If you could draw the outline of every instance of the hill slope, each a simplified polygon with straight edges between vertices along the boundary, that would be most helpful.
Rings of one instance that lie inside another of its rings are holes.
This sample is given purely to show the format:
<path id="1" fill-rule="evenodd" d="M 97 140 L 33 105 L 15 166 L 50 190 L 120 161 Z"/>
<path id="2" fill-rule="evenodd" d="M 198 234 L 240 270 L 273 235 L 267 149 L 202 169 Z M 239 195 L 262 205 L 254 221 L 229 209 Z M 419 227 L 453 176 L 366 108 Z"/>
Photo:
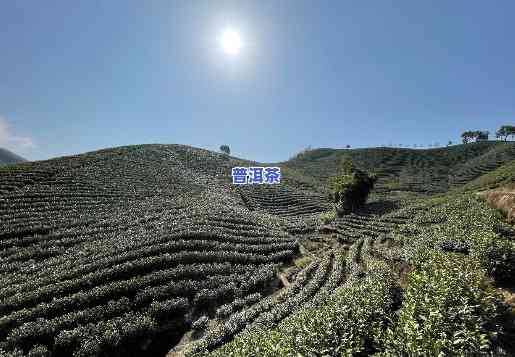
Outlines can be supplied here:
<path id="1" fill-rule="evenodd" d="M 228 175 L 230 167 L 249 163 L 204 150 L 177 145 L 144 145 L 111 149 L 39 162 L 33 162 L 0 168 L 0 317 L 0 348 L 26 347 L 25 353 L 37 343 L 51 342 L 50 348 L 57 355 L 67 355 L 88 347 L 89 340 L 82 338 L 86 324 L 96 322 L 98 334 L 115 322 L 128 325 L 127 335 L 119 337 L 125 343 L 120 353 L 140 355 L 139 341 L 127 338 L 138 334 L 143 324 L 147 327 L 141 338 L 148 334 L 162 336 L 148 348 L 148 353 L 164 353 L 177 342 L 193 319 L 237 297 L 241 299 L 259 292 L 265 287 L 279 284 L 276 274 L 282 264 L 290 261 L 299 249 L 296 239 L 288 234 L 285 223 L 266 213 L 253 213 L 254 207 L 266 206 L 264 201 L 255 196 L 242 199 L 247 194 L 233 186 Z M 325 210 L 317 197 L 284 185 L 279 189 L 285 200 L 296 200 L 298 210 Z M 63 330 L 73 331 L 75 337 L 71 339 L 60 335 Z M 38 337 L 41 328 L 52 328 L 52 333 Z M 30 335 L 30 344 L 18 335 Z M 35 324 L 36 318 L 46 318 L 45 322 Z M 167 345 L 159 345 L 158 340 L 167 341 Z M 152 320 L 152 328 L 144 324 Z"/>
<path id="2" fill-rule="evenodd" d="M 20 162 L 26 161 L 25 159 L 5 149 L 1 148 L 0 149 L 0 165 L 7 164 L 12 164 Z"/>
<path id="3" fill-rule="evenodd" d="M 515 143 L 492 141 L 425 150 L 392 148 L 340 149 L 315 149 L 303 154 L 296 158 L 283 163 L 286 168 L 291 169 L 312 182 L 320 183 L 336 173 L 338 164 L 343 157 L 350 157 L 358 167 L 367 171 L 374 172 L 378 175 L 379 180 L 376 186 L 376 191 L 385 192 L 398 191 L 409 191 L 427 194 L 442 193 L 452 188 L 460 186 L 510 161 L 515 159 Z"/>
<path id="4" fill-rule="evenodd" d="M 515 189 L 515 160 L 512 160 L 499 167 L 476 178 L 471 181 L 460 187 L 460 190 L 467 191 L 481 190 L 498 188 L 503 186 L 511 189 Z"/>
<path id="5" fill-rule="evenodd" d="M 354 312 L 341 321 L 343 331 L 359 326 L 358 321 L 368 321 L 353 334 L 359 341 L 347 340 L 353 351 L 373 352 L 370 326 L 383 329 L 391 313 L 402 310 L 406 325 L 419 319 L 408 314 L 410 306 L 420 305 L 415 291 L 430 291 L 417 280 L 400 287 L 409 270 L 428 278 L 436 266 L 450 278 L 439 283 L 453 287 L 448 293 L 463 296 L 465 290 L 480 291 L 484 273 L 499 280 L 510 274 L 513 244 L 497 233 L 502 221 L 495 212 L 469 195 L 457 195 L 396 201 L 392 191 L 407 190 L 417 193 L 442 192 L 505 162 L 512 155 L 513 147 L 499 143 L 480 143 L 449 148 L 420 151 L 403 149 L 315 150 L 306 157 L 282 163 L 283 179 L 280 185 L 233 186 L 229 169 L 256 163 L 182 145 L 145 145 L 121 147 L 38 162 L 29 162 L 0 167 L 0 355 L 19 355 L 52 352 L 52 356 L 91 355 L 128 356 L 163 356 L 171 349 L 170 355 L 217 353 L 222 354 L 249 355 L 275 337 L 287 346 L 293 333 L 307 324 L 310 308 L 317 308 L 319 321 L 331 321 L 327 316 L 344 316 L 330 306 L 351 306 Z M 318 214 L 332 207 L 325 197 L 322 181 L 336 170 L 336 162 L 343 153 L 350 155 L 359 167 L 376 169 L 381 176 L 380 194 L 361 212 L 345 216 L 319 231 Z M 463 341 L 493 341 L 493 331 L 477 327 L 492 324 L 498 313 L 489 309 L 474 312 L 467 321 L 438 321 L 435 325 L 478 336 Z M 379 339 L 384 352 L 410 343 L 401 324 L 390 339 Z M 470 277 L 456 277 L 454 263 L 470 266 Z M 464 307 L 484 304 L 483 295 L 473 295 Z M 437 311 L 447 317 L 445 307 L 428 306 L 423 312 Z M 449 348 L 467 351 L 478 346 L 457 344 Z M 421 266 L 419 257 L 430 257 L 434 265 Z M 479 331 L 459 331 L 462 325 Z M 451 302 L 454 295 L 438 297 Z M 286 350 L 269 354 L 288 355 Z M 434 296 L 420 296 L 431 302 Z M 307 339 L 302 346 L 312 348 Z M 405 304 L 398 298 L 405 293 Z"/>

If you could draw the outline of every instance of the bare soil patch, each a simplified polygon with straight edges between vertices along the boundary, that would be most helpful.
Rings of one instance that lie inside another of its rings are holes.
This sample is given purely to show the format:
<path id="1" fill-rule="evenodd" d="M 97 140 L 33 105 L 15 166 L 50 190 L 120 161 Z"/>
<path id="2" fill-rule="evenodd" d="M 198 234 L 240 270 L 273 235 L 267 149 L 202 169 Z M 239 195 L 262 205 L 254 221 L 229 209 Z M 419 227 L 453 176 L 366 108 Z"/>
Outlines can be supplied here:
<path id="1" fill-rule="evenodd" d="M 478 193 L 481 197 L 485 199 L 489 204 L 505 213 L 507 217 L 508 222 L 515 223 L 515 191 L 505 190 L 495 190 L 491 191 L 486 191 Z"/>

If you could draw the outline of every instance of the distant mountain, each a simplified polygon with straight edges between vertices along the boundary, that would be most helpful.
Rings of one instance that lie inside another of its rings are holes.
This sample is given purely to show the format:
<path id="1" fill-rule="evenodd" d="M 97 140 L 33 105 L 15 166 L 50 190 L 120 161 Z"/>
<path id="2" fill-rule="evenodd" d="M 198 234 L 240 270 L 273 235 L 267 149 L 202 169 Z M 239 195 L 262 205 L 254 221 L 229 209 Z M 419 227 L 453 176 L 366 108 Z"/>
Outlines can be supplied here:
<path id="1" fill-rule="evenodd" d="M 6 149 L 0 148 L 0 165 L 6 164 L 10 164 L 27 161 L 27 160 L 11 152 Z"/>

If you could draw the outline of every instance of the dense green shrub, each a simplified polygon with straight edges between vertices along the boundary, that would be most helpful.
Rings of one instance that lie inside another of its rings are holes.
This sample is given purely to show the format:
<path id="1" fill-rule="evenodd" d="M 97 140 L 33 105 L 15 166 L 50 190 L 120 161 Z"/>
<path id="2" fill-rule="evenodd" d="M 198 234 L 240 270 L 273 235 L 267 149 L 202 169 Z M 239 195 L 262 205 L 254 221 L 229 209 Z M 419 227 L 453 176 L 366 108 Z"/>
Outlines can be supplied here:
<path id="1" fill-rule="evenodd" d="M 220 151 L 227 155 L 231 154 L 230 153 L 230 147 L 227 145 L 225 144 L 220 146 Z"/>
<path id="2" fill-rule="evenodd" d="M 515 248 L 513 243 L 507 240 L 501 239 L 494 234 L 493 233 L 476 243 L 476 254 L 487 270 L 487 273 L 497 281 L 503 283 L 508 282 L 512 282 L 515 271 Z"/>
<path id="3" fill-rule="evenodd" d="M 347 158 L 348 159 L 343 160 L 340 174 L 330 179 L 331 197 L 335 205 L 336 211 L 340 216 L 354 211 L 364 204 L 377 179 L 375 175 L 370 175 L 363 171 L 355 168 L 351 160 Z"/>
<path id="4" fill-rule="evenodd" d="M 502 125 L 496 132 L 496 137 L 499 138 L 503 138 L 505 142 L 506 140 L 507 142 L 508 137 L 511 136 L 515 137 L 515 126 L 511 125 Z"/>
<path id="5" fill-rule="evenodd" d="M 332 222 L 336 219 L 336 210 L 333 209 L 322 213 L 319 217 L 320 222 L 324 224 L 328 224 Z"/>
<path id="6" fill-rule="evenodd" d="M 393 279 L 390 271 L 383 263 L 373 266 L 366 277 L 350 285 L 339 288 L 325 305 L 315 308 L 306 308 L 282 321 L 275 329 L 271 330 L 256 329 L 243 334 L 221 348 L 213 352 L 211 356 L 315 356 L 319 355 L 330 356 L 345 356 L 363 353 L 368 354 L 375 352 L 378 346 L 377 337 L 381 335 L 393 301 Z"/>
<path id="7" fill-rule="evenodd" d="M 394 325 L 386 330 L 384 341 L 386 355 L 396 354 L 417 355 L 467 355 L 489 350 L 491 346 L 491 341 L 497 332 L 491 329 L 496 318 L 495 297 L 491 289 L 485 288 L 484 283 L 485 270 L 474 259 L 453 253 L 443 253 L 432 252 L 418 268 L 409 274 L 403 297 L 403 302 Z"/>
<path id="8" fill-rule="evenodd" d="M 472 194 L 456 194 L 425 201 L 419 208 L 412 206 L 396 212 L 397 215 L 411 216 L 411 221 L 397 229 L 396 240 L 403 244 L 404 258 L 409 264 L 416 265 L 424 261 L 426 255 L 434 250 L 459 253 L 470 256 L 477 260 L 485 270 L 486 274 L 494 278 L 498 281 L 506 281 L 513 277 L 515 270 L 515 244 L 497 233 L 499 225 L 503 222 L 500 214 Z"/>

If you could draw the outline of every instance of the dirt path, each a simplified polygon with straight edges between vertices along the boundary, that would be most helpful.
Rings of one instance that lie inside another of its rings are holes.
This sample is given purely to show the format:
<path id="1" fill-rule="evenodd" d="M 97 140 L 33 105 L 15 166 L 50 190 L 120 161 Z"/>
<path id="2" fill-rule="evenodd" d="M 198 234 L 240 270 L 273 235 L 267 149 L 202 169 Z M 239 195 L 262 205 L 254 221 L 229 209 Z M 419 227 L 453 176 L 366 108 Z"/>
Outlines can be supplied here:
<path id="1" fill-rule="evenodd" d="M 489 204 L 505 213 L 507 217 L 508 222 L 515 223 L 515 191 L 511 190 L 490 190 L 476 193 L 481 197 L 484 198 Z"/>

